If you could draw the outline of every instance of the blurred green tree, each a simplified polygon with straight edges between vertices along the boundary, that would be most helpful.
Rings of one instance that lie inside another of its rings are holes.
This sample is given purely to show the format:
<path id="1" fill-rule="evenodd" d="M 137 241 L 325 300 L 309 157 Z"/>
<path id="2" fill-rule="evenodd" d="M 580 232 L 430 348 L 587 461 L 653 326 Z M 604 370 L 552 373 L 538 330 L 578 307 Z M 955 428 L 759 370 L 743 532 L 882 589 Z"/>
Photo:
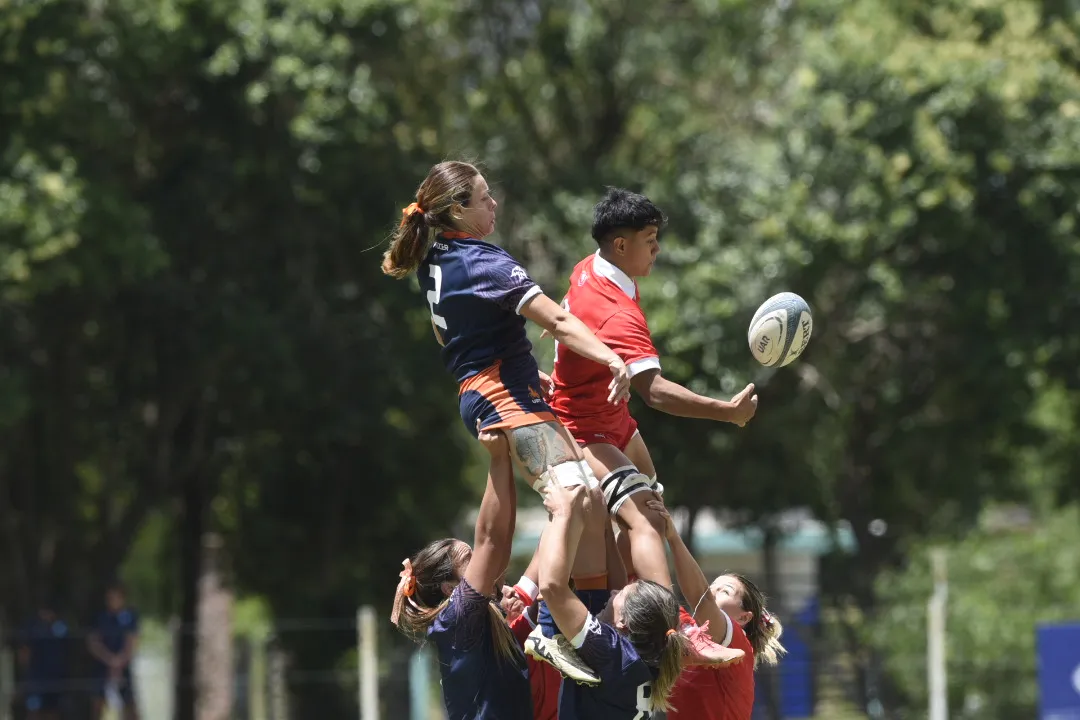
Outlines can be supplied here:
<path id="1" fill-rule="evenodd" d="M 965 719 L 1007 720 L 1038 715 L 1037 663 L 1035 653 L 1036 625 L 1075 619 L 1080 602 L 1080 568 L 1074 559 L 1058 550 L 1080 544 L 1080 511 L 1070 506 L 1027 520 L 1031 524 L 1009 527 L 1000 523 L 1011 515 L 1006 507 L 987 514 L 1000 518 L 995 529 L 993 521 L 961 540 L 940 543 L 949 553 L 947 641 L 950 716 Z M 909 550 L 910 561 L 904 569 L 882 573 L 876 583 L 884 605 L 875 626 L 866 630 L 871 643 L 882 650 L 887 668 L 902 692 L 902 701 L 892 706 L 897 717 L 919 717 L 928 705 L 925 668 L 926 646 L 926 606 L 932 587 L 927 551 L 939 543 L 926 539 L 911 543 Z"/>

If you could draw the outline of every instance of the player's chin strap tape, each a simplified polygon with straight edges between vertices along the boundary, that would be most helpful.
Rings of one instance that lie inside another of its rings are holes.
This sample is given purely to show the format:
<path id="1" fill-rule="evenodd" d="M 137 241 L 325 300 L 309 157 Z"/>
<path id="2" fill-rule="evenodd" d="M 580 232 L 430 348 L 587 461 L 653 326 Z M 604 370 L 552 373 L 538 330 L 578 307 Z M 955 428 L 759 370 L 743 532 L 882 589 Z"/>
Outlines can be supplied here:
<path id="1" fill-rule="evenodd" d="M 628 497 L 636 492 L 652 489 L 652 480 L 647 476 L 641 473 L 636 467 L 631 465 L 615 469 L 602 479 L 600 484 L 610 514 L 615 515 L 622 504 Z"/>
<path id="2" fill-rule="evenodd" d="M 556 482 L 565 487 L 572 487 L 578 485 L 583 485 L 590 490 L 597 487 L 599 483 L 588 464 L 583 460 L 561 463 L 542 473 L 533 484 L 533 488 L 538 492 L 542 492 L 549 482 Z"/>

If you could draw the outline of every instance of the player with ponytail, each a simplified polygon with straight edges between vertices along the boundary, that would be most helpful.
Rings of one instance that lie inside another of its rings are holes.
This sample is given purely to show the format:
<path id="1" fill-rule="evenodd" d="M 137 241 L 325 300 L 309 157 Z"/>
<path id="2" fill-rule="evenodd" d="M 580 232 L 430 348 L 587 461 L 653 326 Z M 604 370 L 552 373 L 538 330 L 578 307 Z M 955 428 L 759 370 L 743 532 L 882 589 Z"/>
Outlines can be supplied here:
<path id="1" fill-rule="evenodd" d="M 525 329 L 525 319 L 531 319 L 564 344 L 610 370 L 607 401 L 619 405 L 629 397 L 629 376 L 624 362 L 575 317 L 546 296 L 512 255 L 484 239 L 494 233 L 497 205 L 484 178 L 473 164 L 450 161 L 434 165 L 417 191 L 415 201 L 402 210 L 402 218 L 383 257 L 382 269 L 386 274 L 401 280 L 415 271 L 431 313 L 431 322 L 447 368 L 459 384 L 459 407 L 463 421 L 472 433 L 480 429 L 508 431 L 516 457 L 528 480 L 538 491 L 554 479 L 565 485 L 596 483 L 580 449 L 552 413 L 542 396 L 539 373 Z"/>
<path id="2" fill-rule="evenodd" d="M 391 620 L 403 634 L 420 643 L 430 639 L 437 646 L 444 699 L 448 720 L 496 720 L 533 717 L 529 681 L 524 657 L 494 599 L 496 584 L 509 562 L 514 525 L 515 494 L 513 473 L 505 435 L 481 431 L 478 438 L 491 455 L 490 473 L 478 516 L 473 548 L 453 537 L 436 541 L 404 561 L 393 604 Z"/>
<path id="3" fill-rule="evenodd" d="M 403 209 L 402 218 L 382 261 L 383 272 L 400 279 L 415 272 L 429 307 L 432 326 L 446 366 L 459 385 L 459 412 L 469 430 L 503 430 L 509 437 L 512 456 L 528 483 L 538 492 L 551 483 L 592 487 L 599 485 L 581 450 L 544 401 L 539 371 L 524 327 L 529 318 L 577 353 L 607 368 L 611 375 L 606 402 L 615 405 L 624 403 L 629 395 L 629 376 L 625 363 L 573 315 L 546 296 L 513 255 L 484 239 L 494 233 L 497 204 L 479 170 L 469 163 L 450 161 L 434 165 L 416 193 L 415 200 Z M 571 653 L 557 665 L 562 673 L 577 680 L 595 682 L 595 676 Z M 567 646 L 550 647 L 547 653 L 558 656 Z"/>
<path id="4" fill-rule="evenodd" d="M 667 543 L 671 549 L 680 590 L 688 602 L 695 603 L 692 613 L 680 611 L 680 621 L 685 632 L 708 632 L 713 640 L 723 646 L 742 650 L 753 659 L 731 667 L 717 668 L 699 666 L 685 668 L 671 699 L 671 705 L 679 717 L 701 720 L 750 720 L 753 712 L 755 683 L 753 670 L 760 664 L 775 665 L 786 651 L 780 641 L 783 629 L 779 619 L 767 610 L 765 594 L 745 575 L 730 573 L 720 575 L 710 584 L 678 533 L 662 501 L 654 496 L 649 502 L 649 507 L 665 519 Z"/>
<path id="5" fill-rule="evenodd" d="M 653 582 L 641 580 L 622 587 L 613 587 L 617 592 L 601 592 L 570 588 L 571 571 L 589 515 L 595 512 L 602 522 L 607 522 L 600 491 L 585 492 L 582 487 L 566 488 L 553 484 L 546 489 L 545 504 L 551 515 L 537 551 L 540 591 L 550 619 L 539 618 L 545 636 L 564 635 L 580 656 L 598 675 L 601 682 L 595 686 L 563 682 L 559 705 L 558 720 L 630 720 L 648 717 L 653 710 L 665 710 L 670 706 L 669 697 L 681 671 L 688 640 L 679 633 L 679 603 L 671 590 Z"/>

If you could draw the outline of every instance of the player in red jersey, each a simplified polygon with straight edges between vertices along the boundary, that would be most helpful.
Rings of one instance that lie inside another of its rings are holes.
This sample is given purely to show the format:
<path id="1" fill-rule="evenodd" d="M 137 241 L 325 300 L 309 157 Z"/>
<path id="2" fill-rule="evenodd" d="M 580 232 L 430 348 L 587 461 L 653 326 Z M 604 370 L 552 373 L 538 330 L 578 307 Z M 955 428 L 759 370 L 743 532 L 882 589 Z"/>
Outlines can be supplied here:
<path id="1" fill-rule="evenodd" d="M 550 663 L 537 661 L 530 656 L 526 657 L 532 699 L 534 720 L 557 720 L 559 695 L 563 676 Z M 520 647 L 524 649 L 529 635 L 537 626 L 536 613 L 540 605 L 532 601 L 528 606 L 524 606 L 519 614 L 509 620 L 510 628 Z M 505 610 L 509 600 L 504 592 L 503 606 Z"/>
<path id="2" fill-rule="evenodd" d="M 757 400 L 752 383 L 728 402 L 702 396 L 662 377 L 658 351 L 653 344 L 640 299 L 636 278 L 649 275 L 659 250 L 658 234 L 667 221 L 664 215 L 647 197 L 612 187 L 595 208 L 592 235 L 600 247 L 597 253 L 582 260 L 573 270 L 563 307 L 579 318 L 600 339 L 617 353 L 629 370 L 632 386 L 650 406 L 673 415 L 709 419 L 743 425 L 756 413 Z M 557 343 L 550 407 L 583 448 L 588 464 L 600 480 L 608 508 L 620 527 L 620 553 L 633 575 L 671 588 L 671 579 L 664 550 L 664 520 L 646 506 L 654 491 L 661 491 L 652 459 L 626 404 L 605 407 L 607 376 L 606 368 Z"/>
<path id="3" fill-rule="evenodd" d="M 751 720 L 755 691 L 754 670 L 761 663 L 775 665 L 785 650 L 779 641 L 783 628 L 778 618 L 765 608 L 765 595 L 745 576 L 730 573 L 719 576 L 709 585 L 702 570 L 682 540 L 661 500 L 649 499 L 649 507 L 665 519 L 665 535 L 672 552 L 680 590 L 687 601 L 696 603 L 692 614 L 682 610 L 680 616 L 683 626 L 700 626 L 717 642 L 726 647 L 743 649 L 749 661 L 725 668 L 687 667 L 683 671 L 670 699 L 676 717 L 704 720 Z"/>

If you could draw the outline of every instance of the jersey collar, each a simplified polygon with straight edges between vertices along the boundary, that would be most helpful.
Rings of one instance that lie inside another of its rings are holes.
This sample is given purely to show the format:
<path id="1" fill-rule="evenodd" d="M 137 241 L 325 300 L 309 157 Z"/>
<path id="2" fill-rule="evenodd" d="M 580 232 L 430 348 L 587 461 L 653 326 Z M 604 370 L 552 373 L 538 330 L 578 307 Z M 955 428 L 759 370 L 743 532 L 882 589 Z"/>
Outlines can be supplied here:
<path id="1" fill-rule="evenodd" d="M 596 274 L 610 280 L 614 283 L 632 300 L 636 299 L 637 291 L 637 286 L 633 279 L 613 264 L 603 258 L 599 250 L 595 253 L 593 266 Z"/>

